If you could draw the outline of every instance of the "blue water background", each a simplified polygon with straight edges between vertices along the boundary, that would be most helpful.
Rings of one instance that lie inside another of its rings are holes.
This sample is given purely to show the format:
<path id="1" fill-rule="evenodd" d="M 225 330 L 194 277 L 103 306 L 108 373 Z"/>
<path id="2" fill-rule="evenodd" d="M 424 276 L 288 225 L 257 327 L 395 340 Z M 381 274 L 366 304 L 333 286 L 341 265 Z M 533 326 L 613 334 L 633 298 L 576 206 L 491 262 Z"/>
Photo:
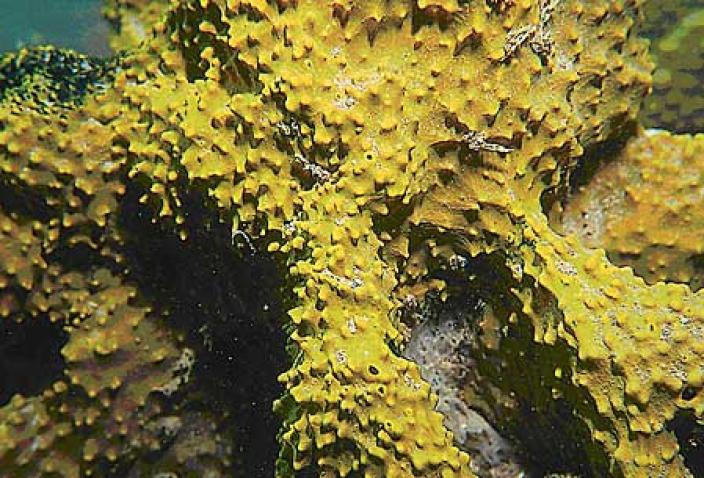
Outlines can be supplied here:
<path id="1" fill-rule="evenodd" d="M 101 14 L 102 0 L 0 0 L 0 52 L 15 50 L 26 45 L 49 44 L 70 48 L 89 55 L 105 56 L 110 54 L 107 37 L 110 26 Z"/>

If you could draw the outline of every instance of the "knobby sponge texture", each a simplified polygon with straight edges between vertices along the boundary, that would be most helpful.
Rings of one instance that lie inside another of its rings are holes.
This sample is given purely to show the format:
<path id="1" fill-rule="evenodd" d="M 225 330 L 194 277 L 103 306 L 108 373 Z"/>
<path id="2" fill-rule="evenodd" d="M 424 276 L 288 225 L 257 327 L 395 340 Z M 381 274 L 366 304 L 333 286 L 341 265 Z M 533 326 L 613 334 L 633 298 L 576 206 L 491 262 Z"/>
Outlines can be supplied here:
<path id="1" fill-rule="evenodd" d="M 614 262 L 633 267 L 635 273 L 651 284 L 658 281 L 684 283 L 698 291 L 701 287 L 699 271 L 702 250 L 698 202 L 701 193 L 702 169 L 704 158 L 704 137 L 700 135 L 675 135 L 661 131 L 642 132 L 630 141 L 617 159 L 602 168 L 579 193 L 571 197 L 562 218 L 564 229 L 580 237 L 586 246 L 605 249 Z"/>
<path id="2" fill-rule="evenodd" d="M 124 221 L 136 210 L 186 245 L 198 238 L 192 195 L 215 219 L 202 230 L 231 229 L 231 247 L 275 258 L 284 280 L 291 367 L 278 377 L 285 390 L 275 406 L 283 420 L 276 474 L 288 477 L 305 468 L 322 476 L 474 476 L 471 455 L 457 447 L 417 364 L 400 354 L 414 324 L 404 319 L 404 307 L 427 294 L 444 294 L 446 283 L 435 271 L 459 263 L 493 265 L 472 283 L 487 306 L 482 321 L 498 335 L 486 344 L 486 378 L 507 395 L 534 396 L 535 409 L 547 409 L 558 399 L 573 411 L 574 435 L 583 440 L 581 472 L 598 476 L 686 476 L 689 471 L 667 424 L 679 409 L 701 416 L 702 297 L 683 284 L 648 283 L 576 234 L 565 235 L 546 215 L 571 189 L 571 178 L 603 150 L 618 160 L 639 156 L 618 148 L 633 132 L 639 104 L 652 85 L 647 43 L 633 33 L 642 6 L 634 0 L 401 1 L 173 1 L 142 43 L 122 56 L 107 89 L 87 93 L 80 103 L 58 114 L 38 108 L 35 100 L 2 102 L 0 157 L 9 237 L 1 255 L 8 320 L 56 320 L 65 323 L 70 336 L 63 350 L 67 378 L 41 396 L 15 399 L 3 408 L 0 432 L 13 436 L 17 413 L 46 418 L 27 421 L 55 439 L 40 447 L 18 439 L 0 453 L 0 467 L 27 476 L 57 470 L 67 476 L 105 472 L 92 463 L 139 462 L 141 450 L 166 446 L 166 440 L 128 444 L 129 432 L 101 433 L 112 422 L 142 430 L 162 412 L 151 400 L 181 385 L 169 385 L 190 355 L 163 305 L 140 285 L 134 256 L 126 252 L 139 234 Z M 101 399 L 100 418 L 85 423 L 81 437 L 60 421 L 78 405 L 63 391 L 71 384 L 90 400 Z M 82 245 L 96 257 L 79 266 L 52 250 Z M 540 359 L 529 380 L 511 382 L 527 353 Z M 238 456 L 213 446 L 205 463 L 226 467 Z M 130 416 L 114 397 L 130 397 Z M 28 212 L 25 197 L 42 205 Z M 215 429 L 211 439 L 221 443 L 225 436 Z M 62 280 L 65 268 L 81 272 Z"/>
<path id="3" fill-rule="evenodd" d="M 168 12 L 169 0 L 104 0 L 103 16 L 113 24 L 114 28 L 109 41 L 111 48 L 116 51 L 120 51 L 134 48 L 152 36 L 152 27 Z"/>

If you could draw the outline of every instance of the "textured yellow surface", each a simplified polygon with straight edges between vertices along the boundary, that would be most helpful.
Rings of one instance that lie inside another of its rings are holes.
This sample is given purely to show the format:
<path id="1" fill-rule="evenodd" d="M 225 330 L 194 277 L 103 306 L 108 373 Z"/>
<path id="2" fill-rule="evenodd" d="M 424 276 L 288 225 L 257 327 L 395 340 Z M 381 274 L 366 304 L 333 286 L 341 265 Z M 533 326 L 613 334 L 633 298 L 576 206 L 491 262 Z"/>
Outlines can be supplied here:
<path id="1" fill-rule="evenodd" d="M 636 274 L 644 278 L 650 284 L 660 281 L 686 283 L 696 290 L 702 287 L 699 268 L 701 264 L 703 223 L 699 206 L 702 193 L 702 173 L 704 166 L 704 135 L 674 135 L 661 131 L 648 131 L 631 140 L 619 157 L 598 172 L 580 193 L 571 198 L 561 220 L 565 231 L 577 235 L 588 247 L 605 249 L 616 263 L 633 267 Z"/>
<path id="2" fill-rule="evenodd" d="M 152 36 L 151 27 L 167 12 L 169 0 L 105 0 L 103 14 L 116 27 L 110 38 L 110 47 L 115 51 L 119 51 L 134 48 Z"/>
<path id="3" fill-rule="evenodd" d="M 276 407 L 285 417 L 281 438 L 280 476 L 308 467 L 323 476 L 472 476 L 471 457 L 457 448 L 416 365 L 396 354 L 406 335 L 397 313 L 410 294 L 444 286 L 432 277 L 434 263 L 451 262 L 458 253 L 471 259 L 490 257 L 496 263 L 494 293 L 487 298 L 505 331 L 517 325 L 533 331 L 505 361 L 521 367 L 520 353 L 541 349 L 546 383 L 571 406 L 575 419 L 589 432 L 585 467 L 596 473 L 633 477 L 687 476 L 675 438 L 664 426 L 682 408 L 701 416 L 703 298 L 683 285 L 647 284 L 629 268 L 618 267 L 576 235 L 561 235 L 552 228 L 542 207 L 567 189 L 570 175 L 597 147 L 628 135 L 640 101 L 652 85 L 646 43 L 630 33 L 641 2 L 616 0 L 351 2 L 202 0 L 173 2 L 165 21 L 153 25 L 154 37 L 126 56 L 109 91 L 86 98 L 84 105 L 57 118 L 7 104 L 1 109 L 0 165 L 19 190 L 37 191 L 57 208 L 55 218 L 69 231 L 95 227 L 118 263 L 121 239 L 119 198 L 121 182 L 145 185 L 144 203 L 153 207 L 154 218 L 188 241 L 183 190 L 207 191 L 236 237 L 258 238 L 286 267 L 294 305 L 288 313 L 295 354 L 291 368 L 279 377 L 287 392 Z M 104 367 L 111 367 L 110 354 L 129 351 L 137 364 L 152 363 L 133 342 L 141 329 L 126 332 L 123 318 L 104 330 L 90 325 L 96 312 L 88 312 L 80 345 L 69 342 L 62 353 L 89 395 L 108 385 L 82 376 L 81 367 L 91 362 L 88 346 L 107 356 Z M 67 451 L 61 464 L 67 477 L 89 468 L 85 459 Z M 10 247 L 3 266 L 12 280 L 23 280 L 5 265 L 18 262 L 17 271 L 42 265 L 31 266 Z M 119 457 L 121 451 L 87 440 L 88 453 Z M 20 466 L 18 450 L 0 454 L 0 467 Z M 134 384 L 138 397 L 165 379 L 156 372 L 147 384 Z M 121 370 L 113 387 L 130 394 L 132 384 Z M 40 455 L 30 447 L 18 447 L 31 461 Z M 49 399 L 33 398 L 39 416 Z M 175 356 L 165 337 L 163 361 Z M 21 400 L 2 409 L 9 415 L 24 404 Z M 694 390 L 694 397 L 680 398 L 684 389 Z M 15 234 L 23 225 L 10 223 L 9 232 Z M 162 338 L 144 326 L 150 340 Z"/>

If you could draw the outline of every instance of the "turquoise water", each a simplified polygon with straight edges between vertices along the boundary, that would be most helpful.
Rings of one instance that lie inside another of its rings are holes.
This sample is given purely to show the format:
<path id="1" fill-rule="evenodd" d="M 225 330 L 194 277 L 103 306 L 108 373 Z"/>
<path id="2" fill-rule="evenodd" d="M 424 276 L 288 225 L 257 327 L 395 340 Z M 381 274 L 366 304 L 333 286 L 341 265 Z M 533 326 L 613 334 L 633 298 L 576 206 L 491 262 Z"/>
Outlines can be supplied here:
<path id="1" fill-rule="evenodd" d="M 0 52 L 17 49 L 23 46 L 49 43 L 58 46 L 71 48 L 83 53 L 102 56 L 109 54 L 109 47 L 107 42 L 108 24 L 101 16 L 102 0 L 0 0 Z"/>

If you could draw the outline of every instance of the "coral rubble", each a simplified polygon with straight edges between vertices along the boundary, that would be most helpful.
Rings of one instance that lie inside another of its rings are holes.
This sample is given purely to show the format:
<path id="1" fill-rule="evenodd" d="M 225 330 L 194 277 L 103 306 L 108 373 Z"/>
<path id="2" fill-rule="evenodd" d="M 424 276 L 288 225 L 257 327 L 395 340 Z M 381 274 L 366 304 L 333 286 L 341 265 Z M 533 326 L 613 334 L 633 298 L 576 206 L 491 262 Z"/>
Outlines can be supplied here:
<path id="1" fill-rule="evenodd" d="M 639 0 L 429 0 L 397 1 L 183 0 L 170 2 L 110 1 L 107 13 L 123 28 L 114 42 L 128 49 L 114 60 L 100 64 L 52 49 L 23 51 L 0 62 L 0 182 L 0 313 L 19 327 L 37 320 L 54 324 L 63 372 L 18 392 L 0 411 L 0 473 L 15 476 L 228 476 L 275 472 L 255 465 L 248 445 L 257 435 L 248 404 L 273 442 L 272 418 L 255 412 L 273 404 L 281 420 L 276 476 L 473 477 L 537 467 L 541 473 L 636 477 L 691 476 L 696 468 L 682 441 L 678 419 L 697 431 L 703 408 L 704 302 L 699 289 L 698 193 L 702 138 L 644 131 L 637 123 L 639 104 L 653 86 L 647 42 L 634 31 L 643 9 Z M 57 79 L 52 72 L 78 64 L 78 80 Z"/>

